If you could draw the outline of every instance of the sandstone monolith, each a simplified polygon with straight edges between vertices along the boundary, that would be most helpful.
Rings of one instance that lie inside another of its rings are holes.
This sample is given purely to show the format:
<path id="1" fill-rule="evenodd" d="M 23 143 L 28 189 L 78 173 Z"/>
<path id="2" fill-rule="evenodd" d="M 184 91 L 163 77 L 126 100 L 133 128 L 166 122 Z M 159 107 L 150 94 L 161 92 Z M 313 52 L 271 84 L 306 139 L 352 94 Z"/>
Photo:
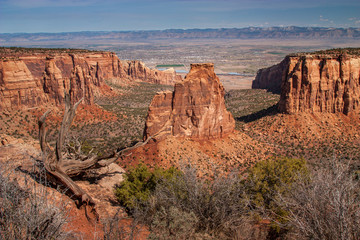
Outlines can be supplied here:
<path id="1" fill-rule="evenodd" d="M 173 92 L 168 91 L 156 94 L 150 105 L 145 128 L 144 139 L 154 135 L 156 139 L 161 139 L 170 135 L 188 137 L 199 139 L 219 138 L 234 131 L 235 121 L 231 113 L 226 110 L 224 95 L 225 91 L 223 86 L 214 72 L 214 65 L 211 63 L 191 64 L 191 69 L 184 80 L 176 83 Z"/>

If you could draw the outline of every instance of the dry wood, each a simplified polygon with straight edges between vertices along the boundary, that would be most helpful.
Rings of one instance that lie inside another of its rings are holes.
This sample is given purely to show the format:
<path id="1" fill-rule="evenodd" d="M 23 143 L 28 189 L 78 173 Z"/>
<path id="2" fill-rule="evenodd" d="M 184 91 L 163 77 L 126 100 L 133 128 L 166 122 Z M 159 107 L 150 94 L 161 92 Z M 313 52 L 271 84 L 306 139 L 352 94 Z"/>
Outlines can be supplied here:
<path id="1" fill-rule="evenodd" d="M 90 154 L 86 156 L 79 154 L 64 154 L 64 145 L 66 137 L 75 116 L 75 113 L 78 106 L 83 99 L 72 105 L 69 93 L 65 92 L 65 108 L 64 115 L 56 143 L 55 150 L 51 148 L 49 144 L 46 141 L 46 118 L 50 111 L 45 112 L 40 118 L 38 123 L 39 127 L 39 138 L 41 149 L 43 153 L 43 162 L 47 173 L 54 177 L 56 185 L 60 184 L 67 188 L 71 193 L 73 198 L 79 207 L 84 206 L 88 217 L 89 217 L 87 213 L 89 207 L 91 214 L 92 212 L 97 220 L 98 216 L 95 209 L 95 203 L 93 199 L 70 178 L 79 175 L 90 169 L 105 167 L 114 162 L 123 154 L 128 151 L 147 144 L 153 137 L 149 137 L 145 142 L 141 142 L 132 147 L 126 148 L 120 151 L 111 153 L 106 156 L 100 157 Z"/>

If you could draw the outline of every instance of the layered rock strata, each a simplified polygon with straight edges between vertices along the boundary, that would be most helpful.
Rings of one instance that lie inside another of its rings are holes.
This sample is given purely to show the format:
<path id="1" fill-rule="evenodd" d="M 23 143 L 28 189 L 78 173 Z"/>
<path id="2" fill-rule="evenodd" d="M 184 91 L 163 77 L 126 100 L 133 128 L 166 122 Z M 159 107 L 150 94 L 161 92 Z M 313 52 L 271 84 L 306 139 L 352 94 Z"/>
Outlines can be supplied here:
<path id="1" fill-rule="evenodd" d="M 288 56 L 279 64 L 267 69 L 259 70 L 257 78 L 252 85 L 259 88 L 271 89 L 271 87 L 279 85 L 281 78 L 281 93 L 280 100 L 278 105 L 279 111 L 286 113 L 309 112 L 341 113 L 360 112 L 360 82 L 359 78 L 360 72 L 360 56 L 356 54 L 349 54 L 341 52 L 331 51 L 328 53 L 326 51 L 318 53 L 299 54 Z"/>
<path id="2" fill-rule="evenodd" d="M 255 89 L 266 89 L 271 92 L 280 94 L 281 92 L 281 88 L 282 76 L 285 69 L 286 69 L 287 63 L 286 59 L 280 63 L 271 67 L 258 70 L 255 80 L 252 83 L 252 88 Z"/>
<path id="3" fill-rule="evenodd" d="M 359 112 L 360 108 L 360 56 L 338 55 L 317 55 L 291 56 L 287 58 L 287 67 L 282 80 L 282 87 L 279 105 L 279 110 L 286 113 L 307 112 L 315 112 L 342 113 L 347 114 L 351 112 Z"/>
<path id="4" fill-rule="evenodd" d="M 224 98 L 224 88 L 214 72 L 214 66 L 211 62 L 205 64 L 191 64 L 191 69 L 184 80 L 176 83 L 173 92 L 169 91 L 157 93 L 150 104 L 144 134 L 144 139 L 155 136 L 157 140 L 162 139 L 170 135 L 188 137 L 199 139 L 219 138 L 234 131 L 235 121 L 231 113 L 226 110 Z"/>
<path id="5" fill-rule="evenodd" d="M 63 103 L 64 95 L 64 89 L 69 89 L 75 102 L 84 96 L 84 103 L 89 104 L 93 103 L 94 96 L 100 92 L 100 88 L 106 84 L 104 80 L 108 80 L 114 83 L 126 83 L 134 81 L 142 81 L 151 83 L 166 84 L 173 84 L 176 80 L 180 80 L 182 76 L 176 75 L 175 71 L 164 71 L 154 70 L 147 67 L 142 63 L 138 61 L 121 61 L 114 53 L 108 52 L 89 52 L 85 51 L 65 52 L 53 51 L 49 50 L 43 51 L 29 50 L 30 52 L 17 53 L 9 52 L 1 52 L 0 57 L 0 110 L 12 110 L 24 107 L 35 107 L 45 104 L 53 104 L 58 105 Z"/>

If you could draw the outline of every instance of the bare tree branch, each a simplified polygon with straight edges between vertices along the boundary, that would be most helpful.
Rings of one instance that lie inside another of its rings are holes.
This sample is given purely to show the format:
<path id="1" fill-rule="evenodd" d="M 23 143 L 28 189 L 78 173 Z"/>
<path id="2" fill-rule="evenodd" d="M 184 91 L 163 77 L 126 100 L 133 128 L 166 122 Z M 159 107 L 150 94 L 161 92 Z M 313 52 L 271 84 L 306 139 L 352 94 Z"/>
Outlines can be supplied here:
<path id="1" fill-rule="evenodd" d="M 73 152 L 64 149 L 65 140 L 76 113 L 76 109 L 83 99 L 83 98 L 72 106 L 71 101 L 71 95 L 67 92 L 65 92 L 65 108 L 64 115 L 56 143 L 55 150 L 50 147 L 46 140 L 46 118 L 50 112 L 50 109 L 42 115 L 38 121 L 39 129 L 39 138 L 41 149 L 43 153 L 43 162 L 47 173 L 54 177 L 57 181 L 53 184 L 61 184 L 71 192 L 72 196 L 79 207 L 84 206 L 86 211 L 89 206 L 91 211 L 98 219 L 98 215 L 95 210 L 95 203 L 93 199 L 70 178 L 72 177 L 80 175 L 86 172 L 87 170 L 99 168 L 107 166 L 116 161 L 120 156 L 129 151 L 145 145 L 153 138 L 149 137 L 145 142 L 140 142 L 133 146 L 117 152 L 115 151 L 112 153 L 102 157 L 91 154 L 92 150 L 87 155 L 81 154 L 81 145 L 77 139 L 75 146 L 70 148 Z"/>

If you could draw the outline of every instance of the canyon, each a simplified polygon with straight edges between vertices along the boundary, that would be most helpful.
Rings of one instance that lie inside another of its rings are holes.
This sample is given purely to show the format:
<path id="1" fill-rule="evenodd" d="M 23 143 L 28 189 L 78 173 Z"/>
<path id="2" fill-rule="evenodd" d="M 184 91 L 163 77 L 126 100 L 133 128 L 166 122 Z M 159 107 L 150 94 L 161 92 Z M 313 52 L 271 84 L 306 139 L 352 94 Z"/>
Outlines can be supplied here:
<path id="1" fill-rule="evenodd" d="M 112 168 L 90 173 L 83 178 L 75 178 L 75 182 L 93 197 L 101 218 L 112 216 L 120 209 L 113 194 L 113 187 L 123 180 L 124 171 L 141 162 L 151 167 L 159 166 L 165 168 L 190 164 L 199 170 L 199 176 L 211 177 L 214 171 L 225 172 L 243 172 L 257 162 L 277 156 L 303 158 L 312 163 L 335 156 L 341 159 L 358 159 L 360 155 L 359 147 L 360 123 L 358 115 L 360 61 L 356 52 L 346 50 L 291 54 L 277 65 L 259 71 L 252 88 L 265 88 L 259 89 L 225 90 L 214 71 L 214 63 L 191 64 L 189 74 L 183 80 L 171 69 L 165 72 L 148 68 L 141 61 L 122 61 L 114 53 L 82 50 L 44 50 L 38 49 L 28 53 L 11 50 L 11 54 L 2 53 L 0 63 L 0 144 L 0 163 L 9 163 L 28 172 L 33 171 L 33 159 L 41 159 L 37 136 L 37 119 L 51 106 L 63 106 L 64 89 L 69 89 L 75 102 L 84 97 L 84 105 L 80 106 L 69 135 L 70 139 L 79 139 L 85 149 L 94 149 L 94 153 L 100 155 L 116 149 L 133 146 L 138 142 L 148 141 L 146 145 L 134 149 L 116 161 Z M 71 212 L 76 215 L 72 226 L 77 234 L 86 233 L 84 239 L 92 239 L 92 234 L 96 229 L 88 223 L 82 210 L 77 208 L 71 199 L 57 192 L 56 198 L 70 202 Z M 62 115 L 61 110 L 49 116 L 49 143 L 53 144 L 51 136 L 56 134 Z M 360 167 L 356 161 L 352 161 L 355 167 Z M 28 133 L 31 123 L 32 134 Z M 41 107 L 37 112 L 32 108 Z"/>
<path id="2" fill-rule="evenodd" d="M 84 97 L 84 103 L 89 105 L 94 103 L 94 96 L 111 92 L 111 88 L 105 83 L 105 80 L 115 84 L 130 84 L 136 81 L 141 81 L 160 84 L 173 84 L 176 80 L 180 80 L 181 76 L 176 75 L 174 70 L 161 71 L 148 68 L 141 61 L 122 61 L 113 52 L 105 52 L 69 49 L 56 49 L 58 50 L 44 49 L 2 48 L 0 52 L 0 110 L 9 110 L 19 109 L 24 107 L 31 108 L 46 104 L 51 105 L 62 105 L 64 98 L 64 89 L 70 90 L 73 101 L 77 101 Z"/>

